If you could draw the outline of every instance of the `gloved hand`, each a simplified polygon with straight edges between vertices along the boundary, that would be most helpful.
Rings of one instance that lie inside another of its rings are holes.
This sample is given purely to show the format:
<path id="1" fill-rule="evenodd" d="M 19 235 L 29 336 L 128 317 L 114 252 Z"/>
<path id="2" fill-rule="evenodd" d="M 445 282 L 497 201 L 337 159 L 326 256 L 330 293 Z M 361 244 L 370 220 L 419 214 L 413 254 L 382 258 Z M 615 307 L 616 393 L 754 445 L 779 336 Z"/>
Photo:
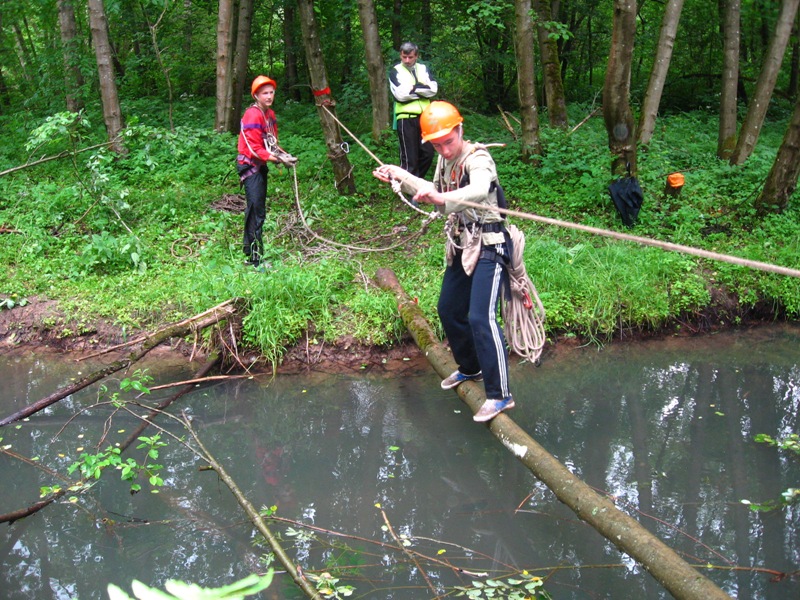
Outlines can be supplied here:
<path id="1" fill-rule="evenodd" d="M 298 158 L 293 156 L 289 154 L 281 155 L 281 160 L 284 165 L 288 167 L 295 167 L 298 161 Z"/>
<path id="2" fill-rule="evenodd" d="M 285 166 L 290 167 L 294 167 L 299 159 L 285 152 L 282 151 L 278 153 L 277 152 L 276 157 L 279 163 Z"/>

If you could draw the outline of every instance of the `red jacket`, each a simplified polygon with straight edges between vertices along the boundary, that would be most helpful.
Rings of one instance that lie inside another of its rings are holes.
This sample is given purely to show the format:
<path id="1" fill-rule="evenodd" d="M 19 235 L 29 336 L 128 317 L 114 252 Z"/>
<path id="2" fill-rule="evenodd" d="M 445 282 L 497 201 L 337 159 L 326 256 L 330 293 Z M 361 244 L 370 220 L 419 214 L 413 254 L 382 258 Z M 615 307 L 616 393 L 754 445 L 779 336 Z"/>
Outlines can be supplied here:
<path id="1" fill-rule="evenodd" d="M 276 117 L 274 111 L 270 109 L 263 111 L 255 104 L 246 109 L 242 118 L 240 134 L 238 140 L 238 163 L 243 164 L 254 164 L 259 165 L 265 163 L 272 156 L 267 147 L 265 140 L 269 135 L 275 138 L 273 143 L 277 146 L 278 131 Z"/>

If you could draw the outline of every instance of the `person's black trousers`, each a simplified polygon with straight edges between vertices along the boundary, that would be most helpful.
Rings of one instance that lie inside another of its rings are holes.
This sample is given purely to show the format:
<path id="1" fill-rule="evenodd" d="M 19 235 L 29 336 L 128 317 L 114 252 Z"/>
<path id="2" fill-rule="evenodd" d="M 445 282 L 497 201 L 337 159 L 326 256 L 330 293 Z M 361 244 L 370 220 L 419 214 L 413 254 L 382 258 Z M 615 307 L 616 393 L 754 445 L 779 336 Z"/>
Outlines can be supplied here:
<path id="1" fill-rule="evenodd" d="M 422 143 L 421 137 L 420 118 L 416 117 L 397 119 L 397 129 L 399 141 L 400 157 L 400 167 L 417 177 L 424 178 L 432 164 L 435 153 L 433 146 L 430 142 Z"/>
<path id="2" fill-rule="evenodd" d="M 266 216 L 266 197 L 268 177 L 268 167 L 264 164 L 260 169 L 245 179 L 243 183 L 246 199 L 245 219 L 243 241 L 243 253 L 255 264 L 259 264 L 263 253 L 262 231 Z M 248 169 L 250 165 L 239 165 L 240 171 Z"/>
<path id="3" fill-rule="evenodd" d="M 460 371 L 465 374 L 474 374 L 482 370 L 487 399 L 504 399 L 510 395 L 508 383 L 508 356 L 504 334 L 497 319 L 499 295 L 507 277 L 506 269 L 494 260 L 480 259 L 471 277 L 463 271 L 460 253 L 454 257 L 453 264 L 445 270 L 437 309 L 449 344 Z"/>

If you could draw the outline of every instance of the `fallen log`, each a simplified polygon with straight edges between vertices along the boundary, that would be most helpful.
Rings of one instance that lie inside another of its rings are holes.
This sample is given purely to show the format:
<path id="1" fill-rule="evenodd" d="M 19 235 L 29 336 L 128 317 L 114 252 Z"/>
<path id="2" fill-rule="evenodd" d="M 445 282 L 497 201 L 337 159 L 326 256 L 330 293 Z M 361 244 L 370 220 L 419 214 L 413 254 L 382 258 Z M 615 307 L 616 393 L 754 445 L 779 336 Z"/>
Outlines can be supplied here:
<path id="1" fill-rule="evenodd" d="M 591 526 L 623 552 L 636 560 L 677 600 L 730 600 L 730 596 L 684 560 L 673 550 L 633 518 L 616 507 L 611 501 L 597 493 L 534 440 L 504 412 L 488 423 L 488 429 L 498 440 L 583 521 Z M 456 367 L 449 352 L 438 339 L 416 303 L 406 293 L 391 270 L 379 268 L 375 278 L 379 287 L 394 294 L 401 317 L 412 337 L 438 374 L 443 378 L 450 374 Z M 466 381 L 455 390 L 473 412 L 477 412 L 484 400 L 482 385 Z"/>
<path id="2" fill-rule="evenodd" d="M 188 319 L 172 326 L 166 327 L 144 341 L 140 349 L 131 353 L 124 359 L 118 360 L 99 370 L 94 372 L 67 386 L 0 420 L 0 427 L 28 417 L 80 390 L 116 372 L 127 368 L 142 358 L 161 343 L 175 337 L 182 337 L 222 321 L 234 313 L 236 309 L 233 302 L 229 301 L 203 313 L 203 317 L 196 320 Z"/>

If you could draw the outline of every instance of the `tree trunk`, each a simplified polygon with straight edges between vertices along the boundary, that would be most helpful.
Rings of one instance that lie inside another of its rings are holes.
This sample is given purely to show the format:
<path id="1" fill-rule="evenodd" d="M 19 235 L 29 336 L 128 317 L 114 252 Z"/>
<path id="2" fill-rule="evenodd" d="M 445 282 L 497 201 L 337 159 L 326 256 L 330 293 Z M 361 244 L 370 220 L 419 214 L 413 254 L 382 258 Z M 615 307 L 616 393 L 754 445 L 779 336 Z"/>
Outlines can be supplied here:
<path id="1" fill-rule="evenodd" d="M 333 117 L 335 113 L 335 104 L 331 94 L 314 11 L 313 0 L 298 0 L 298 12 L 303 33 L 304 43 L 312 90 L 316 101 L 317 110 L 328 150 L 328 156 L 331 161 L 334 172 L 336 189 L 343 195 L 353 195 L 356 191 L 355 182 L 347 155 L 342 148 L 342 139 L 336 122 Z"/>
<path id="2" fill-rule="evenodd" d="M 791 36 L 792 44 L 792 51 L 790 61 L 790 71 L 789 82 L 787 86 L 787 96 L 793 98 L 797 96 L 800 85 L 800 12 L 796 17 L 795 22 Z"/>
<path id="3" fill-rule="evenodd" d="M 579 518 L 591 526 L 619 549 L 636 560 L 678 600 L 730 600 L 729 596 L 701 573 L 690 566 L 675 552 L 634 519 L 620 510 L 607 498 L 597 493 L 542 447 L 523 430 L 506 414 L 501 414 L 487 424 L 490 432 L 566 505 L 574 511 Z M 418 306 L 404 291 L 391 270 L 381 269 L 376 274 L 376 281 L 381 289 L 391 292 L 397 299 L 400 315 L 412 337 L 438 374 L 444 378 L 455 369 L 451 353 L 439 342 Z M 466 382 L 455 389 L 459 396 L 475 413 L 484 401 L 481 384 Z"/>
<path id="4" fill-rule="evenodd" d="M 295 0 L 284 0 L 284 7 L 283 35 L 284 47 L 284 98 L 290 98 L 299 102 L 301 98 L 300 90 L 297 86 L 299 79 L 297 62 L 298 48 L 296 47 L 295 30 Z"/>
<path id="5" fill-rule="evenodd" d="M 547 104 L 549 124 L 553 127 L 568 127 L 568 117 L 559 57 L 557 40 L 550 37 L 550 30 L 547 25 L 552 20 L 550 0 L 533 0 L 532 4 L 538 17 L 537 26 L 538 43 L 541 57 L 545 98 Z M 519 22 L 519 15 L 516 20 Z"/>
<path id="6" fill-rule="evenodd" d="M 389 128 L 390 121 L 389 112 L 389 102 L 387 88 L 386 69 L 381 50 L 381 46 L 377 20 L 377 14 L 373 0 L 358 0 L 359 15 L 361 23 L 364 40 L 367 68 L 369 77 L 370 91 L 372 102 L 372 138 L 378 142 L 383 131 Z"/>
<path id="7" fill-rule="evenodd" d="M 612 174 L 622 174 L 629 170 L 632 174 L 636 174 L 636 154 L 634 121 L 629 102 L 631 68 L 635 34 L 637 5 L 636 0 L 614 0 L 612 37 L 603 91 L 603 114 L 609 141 L 609 148 L 613 156 L 611 168 Z"/>
<path id="8" fill-rule="evenodd" d="M 108 32 L 107 21 L 102 0 L 88 0 L 88 8 L 91 31 L 95 50 L 104 119 L 109 140 L 112 144 L 111 149 L 119 154 L 123 154 L 126 152 L 120 136 L 122 130 L 124 126 L 112 64 L 112 55 Z"/>
<path id="9" fill-rule="evenodd" d="M 233 0 L 219 0 L 217 27 L 216 78 L 216 99 L 215 130 L 220 132 L 225 131 L 231 131 L 229 118 L 233 91 L 232 84 L 233 4 Z"/>
<path id="10" fill-rule="evenodd" d="M 516 27 L 514 39 L 518 74 L 518 91 L 522 124 L 522 158 L 527 162 L 537 161 L 542 154 L 542 149 L 539 133 L 538 109 L 536 99 L 533 47 L 533 28 L 530 15 L 531 7 L 531 0 L 515 0 L 515 13 Z"/>
<path id="11" fill-rule="evenodd" d="M 17 50 L 17 54 L 20 65 L 22 78 L 28 85 L 33 85 L 33 79 L 30 74 L 29 69 L 30 57 L 28 56 L 29 52 L 21 29 L 17 23 L 13 21 L 12 25 L 12 29 L 14 33 L 15 45 Z"/>
<path id="12" fill-rule="evenodd" d="M 253 13 L 253 0 L 240 0 L 237 27 L 236 46 L 234 62 L 232 86 L 232 99 L 227 130 L 238 133 L 239 127 L 239 118 L 243 111 L 243 102 L 248 76 L 248 59 L 250 50 L 252 17 Z"/>
<path id="13" fill-rule="evenodd" d="M 773 165 L 766 179 L 764 187 L 754 203 L 759 214 L 773 213 L 781 213 L 787 208 L 790 198 L 795 191 L 800 173 L 800 97 L 796 102 L 794 112 Z"/>
<path id="14" fill-rule="evenodd" d="M 392 46 L 394 50 L 399 52 L 399 49 L 403 42 L 405 41 L 402 36 L 403 6 L 403 0 L 393 0 L 392 7 L 391 32 Z"/>
<path id="15" fill-rule="evenodd" d="M 73 4 L 73 0 L 58 0 L 58 8 L 60 32 L 63 56 L 66 106 L 68 111 L 77 112 L 83 108 L 83 103 L 77 96 L 79 88 L 85 83 L 78 64 L 77 41 L 77 28 Z"/>
<path id="16" fill-rule="evenodd" d="M 739 67 L 741 15 L 741 0 L 728 0 L 724 3 L 723 28 L 724 45 L 723 58 L 723 68 L 721 85 L 720 113 L 717 152 L 717 156 L 722 159 L 730 159 L 736 144 L 737 122 L 737 98 Z"/>
<path id="17" fill-rule="evenodd" d="M 661 98 L 671 60 L 676 35 L 684 0 L 668 0 L 665 8 L 656 55 L 642 107 L 638 130 L 638 143 L 645 145 L 649 144 L 653 134 Z"/>
<path id="18" fill-rule="evenodd" d="M 768 47 L 763 66 L 734 150 L 730 160 L 732 165 L 741 165 L 751 154 L 757 142 L 768 108 L 777 79 L 792 29 L 793 23 L 800 4 L 800 0 L 782 0 L 781 10 L 775 30 Z"/>

